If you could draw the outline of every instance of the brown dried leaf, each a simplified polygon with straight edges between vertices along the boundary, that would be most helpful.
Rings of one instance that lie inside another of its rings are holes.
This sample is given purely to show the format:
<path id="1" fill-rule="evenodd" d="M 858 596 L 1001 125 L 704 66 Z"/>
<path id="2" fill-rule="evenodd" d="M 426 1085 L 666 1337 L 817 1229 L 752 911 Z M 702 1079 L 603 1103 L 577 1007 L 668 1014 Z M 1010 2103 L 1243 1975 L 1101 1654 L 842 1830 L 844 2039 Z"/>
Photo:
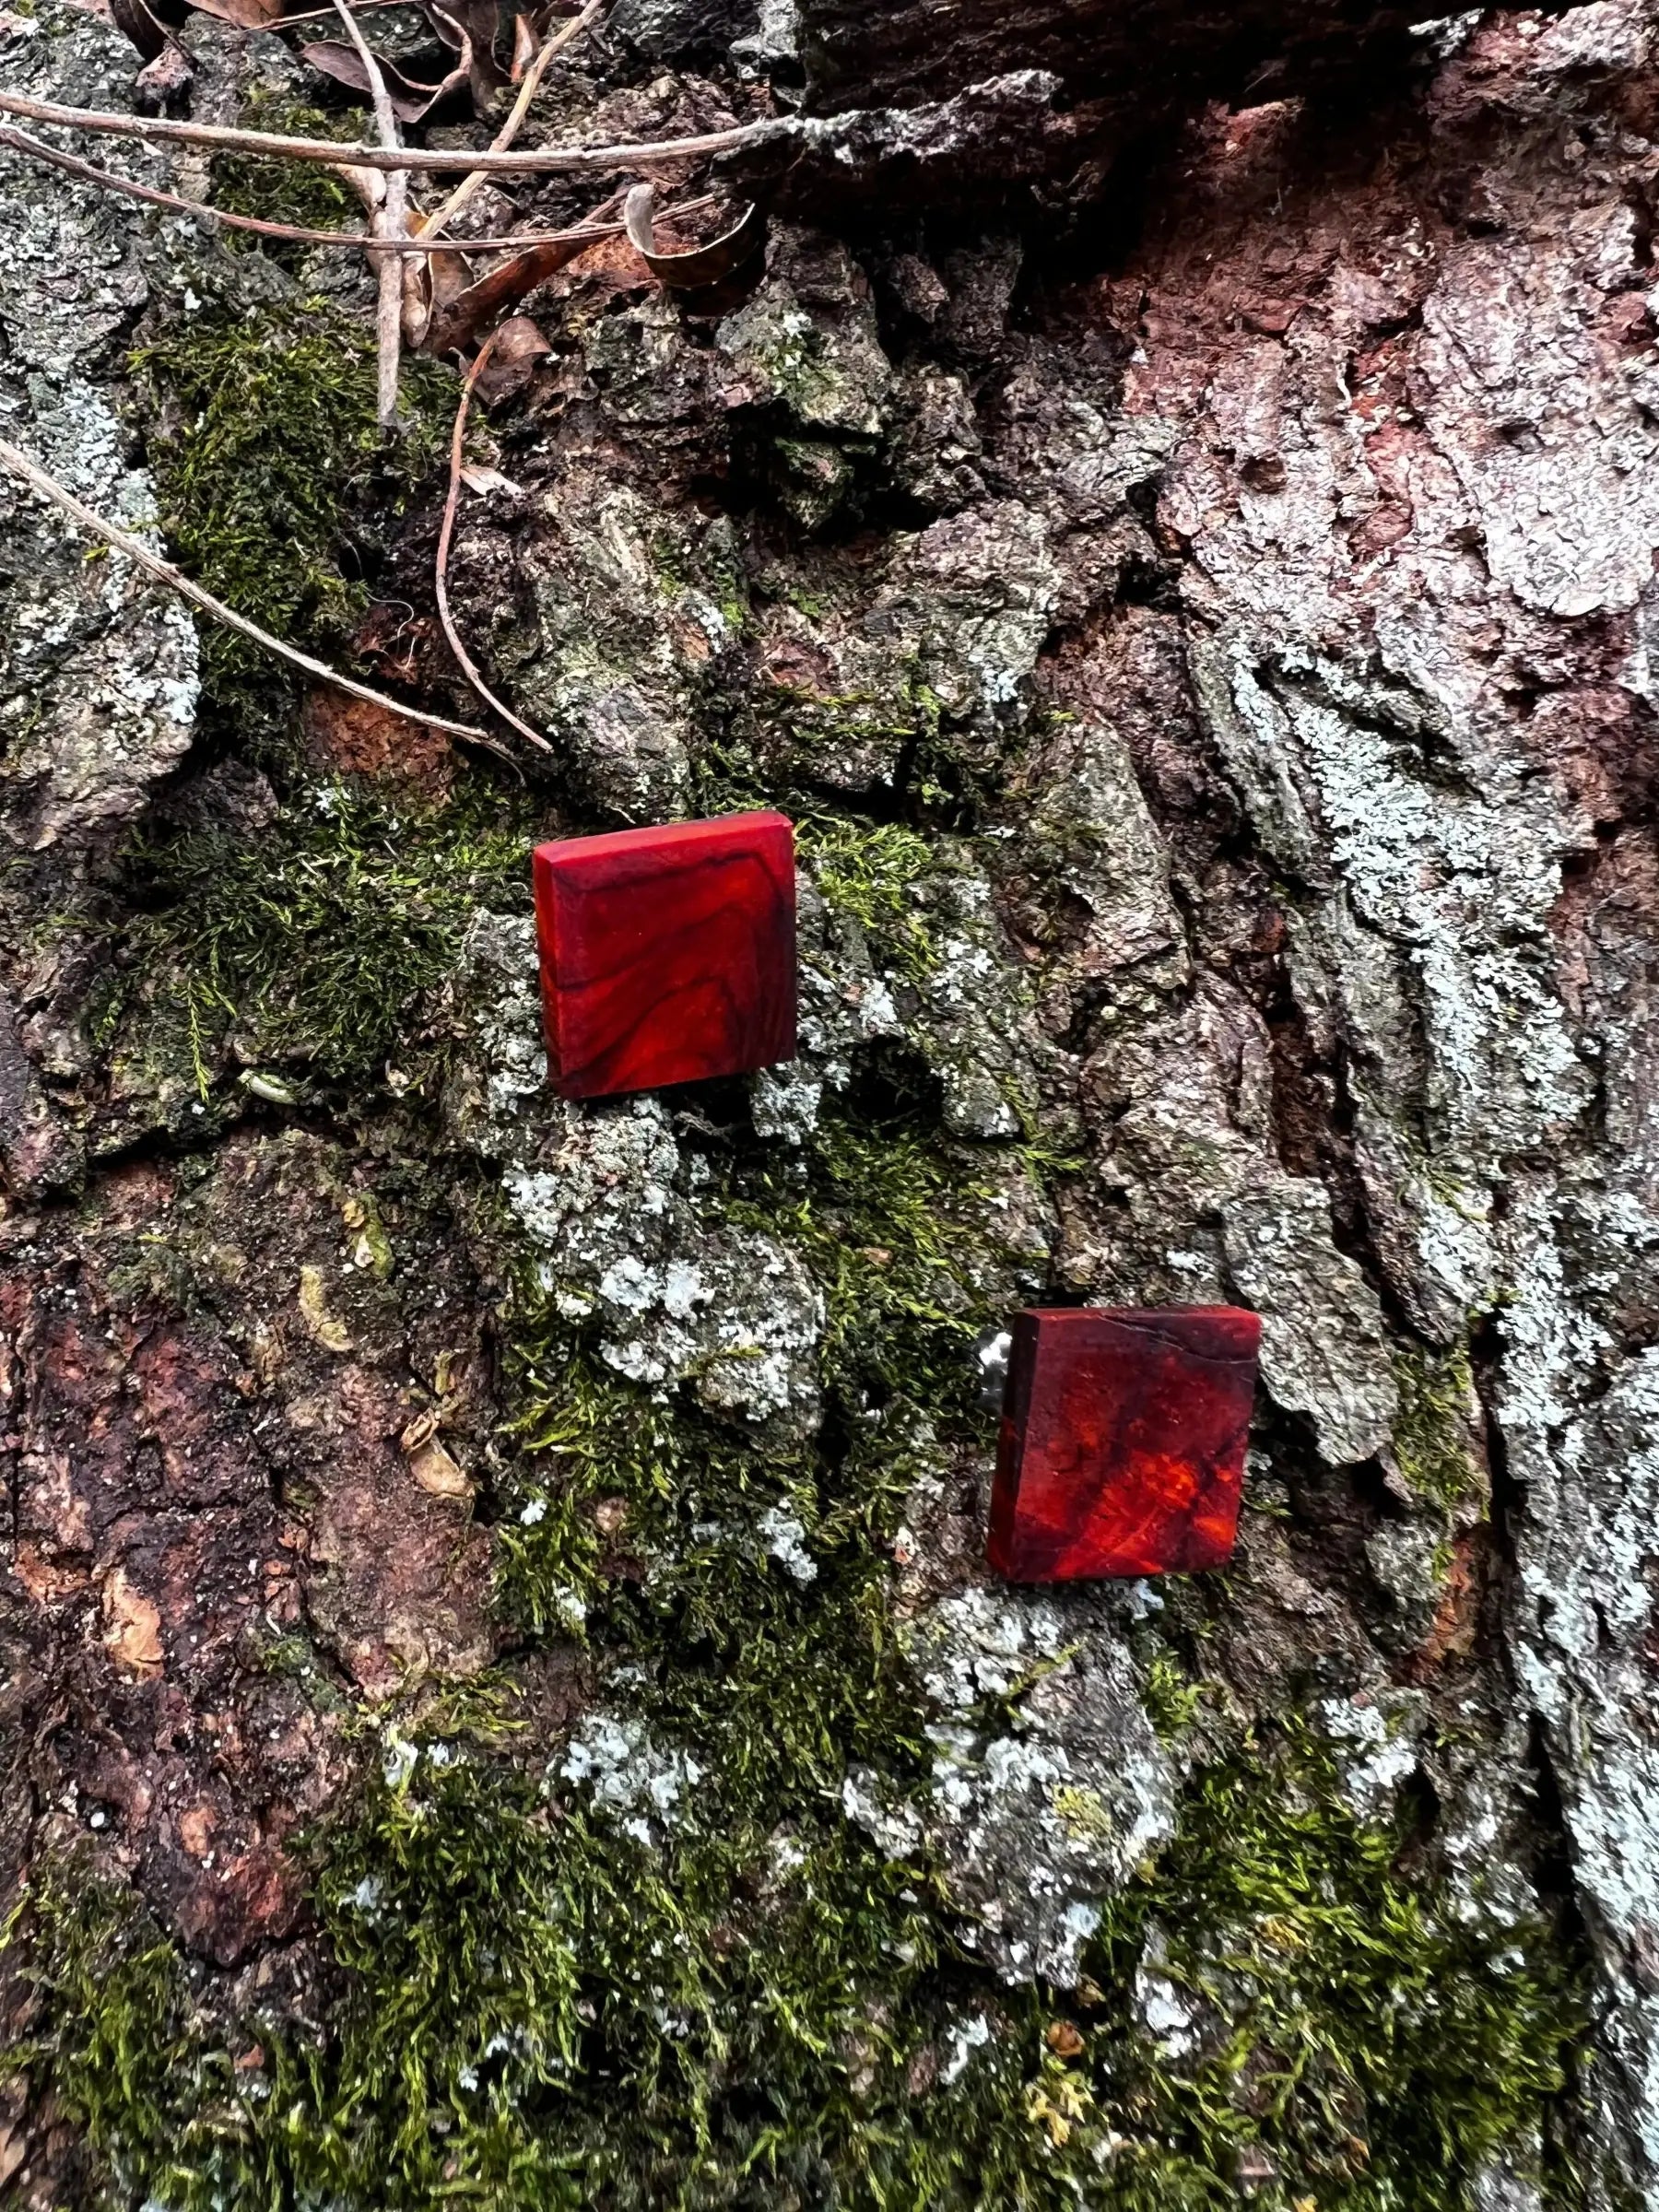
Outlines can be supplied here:
<path id="1" fill-rule="evenodd" d="M 563 300 L 582 290 L 616 295 L 648 290 L 654 281 L 639 254 L 625 235 L 618 233 L 589 245 L 563 270 L 548 282 L 549 298 Z"/>
<path id="2" fill-rule="evenodd" d="M 418 83 L 405 76 L 395 65 L 383 56 L 376 57 L 394 111 L 401 122 L 412 124 L 429 118 L 442 106 L 458 103 L 469 87 L 469 67 L 464 48 L 464 58 L 435 86 Z M 370 80 L 361 57 L 353 47 L 339 41 L 317 41 L 301 47 L 301 58 L 324 75 L 370 99 Z"/>
<path id="3" fill-rule="evenodd" d="M 470 287 L 441 311 L 435 311 L 425 342 L 425 349 L 440 355 L 465 348 L 497 323 L 547 277 L 577 256 L 585 241 L 566 240 L 535 246 L 513 256 Z"/>
<path id="4" fill-rule="evenodd" d="M 530 16 L 522 14 L 514 16 L 513 46 L 510 76 L 512 84 L 520 83 L 539 49 L 539 41 Z"/>
<path id="5" fill-rule="evenodd" d="M 401 322 L 403 340 L 409 347 L 418 347 L 424 337 L 430 319 L 433 293 L 430 271 L 423 260 L 411 259 L 404 261 L 402 269 Z"/>
<path id="6" fill-rule="evenodd" d="M 116 26 L 147 61 L 152 61 L 165 50 L 168 42 L 165 31 L 144 0 L 111 0 L 111 12 Z"/>
<path id="7" fill-rule="evenodd" d="M 657 251 L 654 228 L 655 185 L 646 182 L 630 190 L 624 206 L 624 224 L 629 240 L 653 274 L 666 288 L 699 289 L 719 283 L 747 261 L 760 246 L 764 225 L 758 205 L 751 203 L 737 224 L 717 239 L 696 248 L 665 253 Z"/>
<path id="8" fill-rule="evenodd" d="M 189 6 L 242 29 L 256 29 L 266 28 L 279 20 L 284 11 L 282 0 L 188 0 Z"/>
<path id="9" fill-rule="evenodd" d="M 553 348 L 531 317 L 512 316 L 499 326 L 490 358 L 478 375 L 475 388 L 485 405 L 495 405 L 517 395 L 531 380 L 537 361 L 551 355 Z"/>
<path id="10" fill-rule="evenodd" d="M 476 280 L 470 263 L 460 249 L 452 252 L 435 253 L 426 257 L 431 275 L 431 296 L 433 312 L 440 312 L 460 298 Z"/>
<path id="11" fill-rule="evenodd" d="M 463 64 L 469 71 L 475 100 L 480 109 L 509 79 L 495 59 L 494 45 L 500 20 L 499 0 L 426 0 L 425 12 L 441 38 L 463 55 Z"/>
<path id="12" fill-rule="evenodd" d="M 406 1427 L 399 1437 L 400 1447 L 406 1454 L 413 1455 L 424 1448 L 436 1434 L 440 1422 L 440 1417 L 436 1410 L 429 1408 L 416 1416 Z"/>
<path id="13" fill-rule="evenodd" d="M 309 751 L 321 767 L 355 776 L 383 779 L 441 797 L 452 788 L 455 769 L 454 751 L 445 735 L 329 688 L 317 688 L 307 696 L 302 722 Z M 395 681 L 412 681 L 414 667 L 412 656 L 402 665 L 389 658 L 387 665 Z"/>

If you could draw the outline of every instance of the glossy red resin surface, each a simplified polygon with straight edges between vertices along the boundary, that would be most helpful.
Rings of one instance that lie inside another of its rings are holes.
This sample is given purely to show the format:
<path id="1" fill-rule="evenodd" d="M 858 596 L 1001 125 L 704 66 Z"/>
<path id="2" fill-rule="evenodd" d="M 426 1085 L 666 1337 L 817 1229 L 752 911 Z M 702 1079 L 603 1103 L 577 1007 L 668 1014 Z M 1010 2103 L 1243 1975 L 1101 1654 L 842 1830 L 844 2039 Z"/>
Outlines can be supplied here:
<path id="1" fill-rule="evenodd" d="M 1031 1309 L 1015 1323 L 988 1545 L 990 1564 L 1013 1581 L 1040 1582 L 1200 1571 L 1224 1563 L 1234 1548 L 1260 1332 L 1257 1316 L 1230 1307 L 1149 1310 Z"/>
<path id="2" fill-rule="evenodd" d="M 793 825 L 782 814 L 757 813 L 547 843 L 535 850 L 534 870 L 545 1020 L 554 1085 L 567 1098 L 594 1098 L 731 1075 L 790 1059 L 795 1052 L 795 905 Z"/>

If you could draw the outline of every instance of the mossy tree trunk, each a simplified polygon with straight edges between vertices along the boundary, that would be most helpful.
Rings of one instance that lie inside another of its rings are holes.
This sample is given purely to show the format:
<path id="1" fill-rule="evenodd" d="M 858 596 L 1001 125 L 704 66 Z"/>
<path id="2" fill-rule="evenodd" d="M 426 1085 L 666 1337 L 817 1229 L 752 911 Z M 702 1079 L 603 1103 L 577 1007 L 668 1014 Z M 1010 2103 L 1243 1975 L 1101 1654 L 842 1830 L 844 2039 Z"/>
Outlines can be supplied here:
<path id="1" fill-rule="evenodd" d="M 767 191 L 766 257 L 720 300 L 677 300 L 607 245 L 527 303 L 547 347 L 495 383 L 456 539 L 451 594 L 471 650 L 557 753 L 522 774 L 267 668 L 6 494 L 0 693 L 0 2204 L 545 2206 L 1479 2207 L 1659 2205 L 1659 1772 L 1653 1747 L 1659 1376 L 1655 1355 L 1653 548 L 1659 545 L 1659 384 L 1650 286 L 1659 139 L 1659 27 L 1646 0 L 1407 25 L 1390 9 L 1241 10 L 1212 47 L 1195 7 L 961 9 L 959 52 L 915 41 L 921 12 L 618 0 L 609 45 L 572 48 L 541 97 L 545 133 L 638 140 L 798 105 L 829 115 Z M 395 441 L 375 430 L 372 284 L 347 256 L 248 249 L 0 161 L 0 429 L 264 623 L 444 712 L 477 711 L 442 644 L 430 588 L 453 372 L 415 362 Z M 1237 1562 L 1193 1582 L 1022 1592 L 985 1570 L 986 1351 L 1018 1304 L 1244 1302 L 1264 1317 L 1263 1374 Z M 753 1081 L 579 1109 L 545 1086 L 525 859 L 536 838 L 759 804 L 800 825 L 802 1053 Z M 194 19 L 192 112 L 350 135 L 287 44 Z M 6 80 L 83 106 L 131 106 L 134 55 L 100 18 L 50 0 L 0 21 Z M 336 186 L 127 149 L 112 163 L 307 223 L 343 219 Z M 568 219 L 584 197 L 558 180 L 515 189 L 519 220 Z"/>

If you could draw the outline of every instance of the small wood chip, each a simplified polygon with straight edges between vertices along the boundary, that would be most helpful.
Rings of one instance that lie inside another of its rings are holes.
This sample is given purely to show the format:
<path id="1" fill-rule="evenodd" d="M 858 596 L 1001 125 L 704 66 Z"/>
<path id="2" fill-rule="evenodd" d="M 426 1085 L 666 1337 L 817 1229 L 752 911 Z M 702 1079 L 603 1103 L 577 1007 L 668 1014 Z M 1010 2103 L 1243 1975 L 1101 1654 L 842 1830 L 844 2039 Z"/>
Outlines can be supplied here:
<path id="1" fill-rule="evenodd" d="M 133 1585 L 124 1569 L 116 1567 L 102 1584 L 101 1600 L 105 1624 L 103 1641 L 120 1665 L 138 1675 L 159 1674 L 164 1663 L 159 1607 Z"/>
<path id="2" fill-rule="evenodd" d="M 411 1476 L 419 1488 L 430 1495 L 450 1500 L 471 1500 L 474 1488 L 465 1474 L 441 1443 L 434 1438 L 411 1456 L 409 1465 Z"/>

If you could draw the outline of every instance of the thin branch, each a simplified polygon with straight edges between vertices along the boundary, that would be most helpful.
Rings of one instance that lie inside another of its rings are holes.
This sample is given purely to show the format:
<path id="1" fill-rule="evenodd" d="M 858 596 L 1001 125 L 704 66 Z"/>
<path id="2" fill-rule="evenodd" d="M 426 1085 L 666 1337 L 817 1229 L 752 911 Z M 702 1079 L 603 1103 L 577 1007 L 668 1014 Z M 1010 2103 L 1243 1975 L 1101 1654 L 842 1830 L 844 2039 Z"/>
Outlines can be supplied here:
<path id="1" fill-rule="evenodd" d="M 419 237 L 398 244 L 366 232 L 312 229 L 241 215 L 134 181 L 99 168 L 11 126 L 0 125 L 0 145 L 47 162 L 84 181 L 173 211 L 288 242 L 359 250 L 377 256 L 393 252 L 418 254 L 527 250 L 545 243 L 598 240 L 621 234 L 622 224 L 591 220 L 569 229 L 453 241 Z M 704 202 L 692 202 L 671 213 L 694 213 Z M 405 5 L 406 0 L 386 0 L 387 5 Z"/>
<path id="2" fill-rule="evenodd" d="M 81 180 L 186 216 L 288 242 L 362 251 L 372 256 L 394 251 L 412 256 L 449 253 L 469 256 L 530 249 L 548 243 L 594 242 L 623 234 L 625 224 L 602 219 L 622 195 L 615 194 L 581 223 L 567 229 L 474 237 L 459 241 L 415 237 L 400 244 L 365 232 L 312 229 L 244 216 L 142 183 L 95 166 L 11 126 L 0 125 L 0 145 L 51 164 Z M 713 203 L 711 195 L 704 195 L 662 211 L 665 218 L 678 218 L 699 213 Z M 407 0 L 387 0 L 388 5 L 406 5 Z"/>
<path id="3" fill-rule="evenodd" d="M 491 143 L 490 153 L 504 153 L 513 143 L 553 59 L 596 19 L 608 0 L 588 0 L 580 14 L 567 21 L 545 41 L 526 71 L 511 111 Z M 488 181 L 487 171 L 476 168 L 420 226 L 421 236 L 431 239 L 447 227 Z"/>
<path id="4" fill-rule="evenodd" d="M 404 704 L 342 674 L 276 638 L 224 604 L 125 531 L 99 515 L 18 448 L 0 439 L 0 464 L 36 493 L 206 614 L 319 680 L 401 718 L 500 751 L 498 744 L 484 731 Z"/>
<path id="5" fill-rule="evenodd" d="M 151 141 L 217 147 L 259 156 L 378 170 L 454 172 L 463 170 L 496 174 L 557 173 L 638 169 L 660 162 L 689 160 L 800 136 L 801 125 L 794 119 L 769 119 L 697 136 L 636 144 L 472 153 L 406 147 L 393 153 L 375 147 L 241 130 L 238 128 L 71 108 L 0 90 L 0 111 L 50 124 Z"/>
<path id="6" fill-rule="evenodd" d="M 479 697 L 508 724 L 541 750 L 551 755 L 555 749 L 548 740 L 506 706 L 485 682 L 461 638 L 452 617 L 447 588 L 447 569 L 461 487 L 465 438 L 474 388 L 495 347 L 497 333 L 485 341 L 466 375 L 452 436 L 450 478 L 435 562 L 435 596 L 442 631 L 457 662 Z"/>
<path id="7" fill-rule="evenodd" d="M 382 428 L 394 428 L 397 423 L 402 336 L 403 268 L 402 256 L 383 255 L 377 262 L 378 418 Z M 402 151 L 401 133 L 380 62 L 367 43 L 347 0 L 335 0 L 335 6 L 364 68 L 382 148 Z M 378 204 L 371 215 L 371 229 L 379 238 L 401 241 L 408 235 L 408 172 L 400 168 L 386 173 Z"/>
<path id="8" fill-rule="evenodd" d="M 162 207 L 198 218 L 210 218 L 235 229 L 293 242 L 352 246 L 374 253 L 387 251 L 386 241 L 376 241 L 366 233 L 314 230 L 231 213 L 102 170 L 11 126 L 0 126 L 0 145 L 51 164 L 84 181 Z"/>
<path id="9" fill-rule="evenodd" d="M 401 151 L 402 142 L 398 122 L 378 58 L 369 46 L 347 0 L 334 0 L 334 6 L 363 65 L 377 128 L 382 148 Z"/>

